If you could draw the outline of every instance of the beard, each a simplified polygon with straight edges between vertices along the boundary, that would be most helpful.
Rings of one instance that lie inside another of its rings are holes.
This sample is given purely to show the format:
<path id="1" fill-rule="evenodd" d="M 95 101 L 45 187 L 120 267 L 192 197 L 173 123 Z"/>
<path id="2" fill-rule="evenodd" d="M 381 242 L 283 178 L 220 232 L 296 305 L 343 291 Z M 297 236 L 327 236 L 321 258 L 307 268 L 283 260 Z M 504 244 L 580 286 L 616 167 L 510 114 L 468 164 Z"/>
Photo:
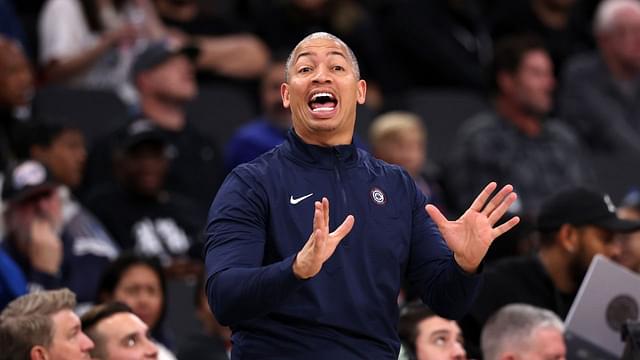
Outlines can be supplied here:
<path id="1" fill-rule="evenodd" d="M 581 246 L 571 260 L 570 259 L 569 268 L 570 276 L 575 286 L 575 292 L 579 287 L 587 272 L 590 262 L 591 261 L 585 261 L 585 253 L 583 247 Z"/>

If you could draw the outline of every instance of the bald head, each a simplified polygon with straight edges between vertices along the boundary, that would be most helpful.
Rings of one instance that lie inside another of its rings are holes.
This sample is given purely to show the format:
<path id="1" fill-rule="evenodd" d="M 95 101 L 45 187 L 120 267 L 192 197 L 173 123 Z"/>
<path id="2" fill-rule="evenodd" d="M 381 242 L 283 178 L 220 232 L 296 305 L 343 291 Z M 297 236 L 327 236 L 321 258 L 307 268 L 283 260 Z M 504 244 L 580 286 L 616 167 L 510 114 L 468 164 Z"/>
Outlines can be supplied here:
<path id="1" fill-rule="evenodd" d="M 332 34 L 325 32 L 316 32 L 307 36 L 299 42 L 293 50 L 289 55 L 285 64 L 285 82 L 288 82 L 289 78 L 289 71 L 292 65 L 296 59 L 299 55 L 299 51 L 302 46 L 306 43 L 314 40 L 323 39 L 333 41 L 339 44 L 339 46 L 345 49 L 348 56 L 357 79 L 360 79 L 360 72 L 358 63 L 357 59 L 355 55 L 351 49 L 346 43 L 336 36 Z"/>

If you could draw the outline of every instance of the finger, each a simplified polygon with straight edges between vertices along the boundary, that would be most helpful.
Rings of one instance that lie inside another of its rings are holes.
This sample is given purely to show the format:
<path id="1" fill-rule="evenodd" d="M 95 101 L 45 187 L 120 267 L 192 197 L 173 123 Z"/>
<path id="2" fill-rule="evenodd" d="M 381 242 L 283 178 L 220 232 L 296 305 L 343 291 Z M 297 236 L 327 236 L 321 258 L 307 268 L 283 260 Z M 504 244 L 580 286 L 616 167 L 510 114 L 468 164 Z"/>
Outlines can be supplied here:
<path id="1" fill-rule="evenodd" d="M 322 204 L 324 215 L 325 224 L 327 227 L 328 229 L 329 225 L 329 202 L 327 198 L 323 197 L 322 200 Z"/>
<path id="2" fill-rule="evenodd" d="M 428 214 L 440 229 L 444 226 L 445 226 L 448 221 L 438 208 L 431 204 L 427 204 L 425 208 Z"/>
<path id="3" fill-rule="evenodd" d="M 509 194 L 513 192 L 513 185 L 507 184 L 492 198 L 482 211 L 485 216 L 489 216 L 504 200 Z"/>
<path id="4" fill-rule="evenodd" d="M 508 211 L 510 206 L 514 203 L 517 198 L 517 194 L 512 192 L 502 201 L 494 211 L 489 214 L 488 220 L 492 226 Z"/>
<path id="5" fill-rule="evenodd" d="M 319 230 L 324 231 L 325 227 L 324 222 L 324 216 L 322 213 L 322 208 L 320 202 L 315 202 L 315 206 L 313 224 L 313 231 Z"/>
<path id="6" fill-rule="evenodd" d="M 473 202 L 470 207 L 470 209 L 480 212 L 483 209 L 484 205 L 491 194 L 496 189 L 497 185 L 495 182 L 490 182 L 480 193 Z"/>
<path id="7" fill-rule="evenodd" d="M 353 215 L 348 215 L 343 222 L 335 231 L 330 234 L 332 238 L 334 238 L 336 242 L 340 242 L 343 238 L 347 236 L 348 234 L 352 229 L 355 222 L 355 219 Z"/>
<path id="8" fill-rule="evenodd" d="M 320 231 L 319 229 L 314 232 L 313 257 L 314 258 L 322 257 L 321 256 L 324 252 L 324 250 L 326 246 L 326 237 L 321 235 L 321 229 Z"/>
<path id="9" fill-rule="evenodd" d="M 494 235 L 494 239 L 500 236 L 511 229 L 520 222 L 520 217 L 516 216 L 504 223 L 497 227 L 493 230 Z"/>

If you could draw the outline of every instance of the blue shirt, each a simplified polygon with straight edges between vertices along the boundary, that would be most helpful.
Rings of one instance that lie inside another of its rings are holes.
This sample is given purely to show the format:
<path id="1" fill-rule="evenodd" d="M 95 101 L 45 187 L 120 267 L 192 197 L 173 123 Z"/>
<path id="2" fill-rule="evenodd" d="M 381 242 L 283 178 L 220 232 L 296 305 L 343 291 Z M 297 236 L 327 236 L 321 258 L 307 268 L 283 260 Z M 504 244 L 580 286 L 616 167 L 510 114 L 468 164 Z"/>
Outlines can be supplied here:
<path id="1" fill-rule="evenodd" d="M 274 126 L 267 118 L 262 117 L 238 129 L 232 138 L 230 139 L 225 148 L 224 159 L 225 168 L 230 171 L 238 165 L 252 160 L 264 153 L 272 149 L 284 141 L 287 131 Z"/>
<path id="2" fill-rule="evenodd" d="M 253 161 L 236 167 L 226 179 L 210 209 L 205 250 L 209 304 L 220 323 L 232 326 L 234 343 L 232 359 L 348 359 L 352 358 L 397 359 L 399 348 L 397 330 L 398 312 L 397 299 L 402 280 L 407 278 L 412 286 L 420 288 L 423 301 L 443 317 L 458 318 L 465 314 L 473 300 L 480 280 L 479 275 L 468 275 L 458 267 L 435 225 L 424 209 L 427 199 L 417 188 L 410 176 L 398 166 L 386 164 L 352 145 L 323 147 L 306 144 L 290 131 L 284 143 Z M 355 225 L 315 277 L 299 281 L 292 272 L 292 265 L 298 251 L 304 246 L 312 230 L 314 202 L 326 196 L 330 202 L 330 231 L 334 230 L 351 213 L 355 218 Z"/>

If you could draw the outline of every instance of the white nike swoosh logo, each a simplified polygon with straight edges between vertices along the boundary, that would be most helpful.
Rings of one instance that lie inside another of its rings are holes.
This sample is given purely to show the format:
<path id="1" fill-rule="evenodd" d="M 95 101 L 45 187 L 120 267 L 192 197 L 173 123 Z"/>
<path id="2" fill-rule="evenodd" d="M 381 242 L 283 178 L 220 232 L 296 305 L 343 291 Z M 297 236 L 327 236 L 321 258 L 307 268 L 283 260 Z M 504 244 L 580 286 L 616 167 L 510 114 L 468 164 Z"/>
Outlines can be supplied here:
<path id="1" fill-rule="evenodd" d="M 290 196 L 290 204 L 295 205 L 299 203 L 304 200 L 313 195 L 313 193 L 311 193 L 304 196 L 297 198 L 292 197 L 294 196 Z"/>

